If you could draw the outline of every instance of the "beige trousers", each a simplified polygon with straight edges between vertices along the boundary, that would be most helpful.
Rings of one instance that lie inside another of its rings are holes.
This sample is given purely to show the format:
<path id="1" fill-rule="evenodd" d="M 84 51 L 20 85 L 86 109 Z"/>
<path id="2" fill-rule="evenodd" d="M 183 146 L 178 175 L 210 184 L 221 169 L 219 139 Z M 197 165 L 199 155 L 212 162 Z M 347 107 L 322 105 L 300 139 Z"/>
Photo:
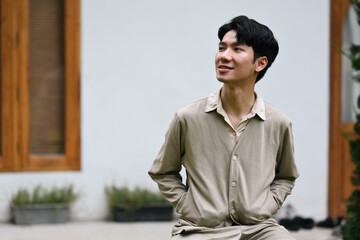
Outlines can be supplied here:
<path id="1" fill-rule="evenodd" d="M 269 219 L 259 224 L 253 225 L 243 225 L 227 227 L 215 229 L 211 229 L 203 230 L 200 232 L 186 232 L 173 236 L 171 240 L 297 240 L 291 236 L 285 228 L 277 224 L 277 222 L 273 219 Z"/>

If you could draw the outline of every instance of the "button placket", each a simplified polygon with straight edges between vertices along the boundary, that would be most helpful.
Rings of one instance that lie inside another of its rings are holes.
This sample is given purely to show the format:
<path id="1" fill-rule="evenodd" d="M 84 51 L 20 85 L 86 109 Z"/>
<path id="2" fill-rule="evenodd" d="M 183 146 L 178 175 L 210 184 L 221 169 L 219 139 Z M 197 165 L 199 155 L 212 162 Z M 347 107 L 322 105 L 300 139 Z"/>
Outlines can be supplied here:
<path id="1" fill-rule="evenodd" d="M 235 218 L 236 214 L 236 210 L 237 200 L 236 202 L 238 191 L 237 187 L 238 183 L 237 178 L 238 172 L 237 167 L 238 163 L 236 161 L 239 159 L 237 154 L 233 153 L 233 155 L 229 158 L 231 159 L 230 166 L 231 164 L 229 175 L 230 179 L 229 183 L 231 190 L 230 188 L 229 195 L 229 206 L 230 204 L 229 212 L 232 217 Z"/>
<path id="2" fill-rule="evenodd" d="M 236 181 L 232 181 L 231 186 L 234 187 L 237 185 Z"/>

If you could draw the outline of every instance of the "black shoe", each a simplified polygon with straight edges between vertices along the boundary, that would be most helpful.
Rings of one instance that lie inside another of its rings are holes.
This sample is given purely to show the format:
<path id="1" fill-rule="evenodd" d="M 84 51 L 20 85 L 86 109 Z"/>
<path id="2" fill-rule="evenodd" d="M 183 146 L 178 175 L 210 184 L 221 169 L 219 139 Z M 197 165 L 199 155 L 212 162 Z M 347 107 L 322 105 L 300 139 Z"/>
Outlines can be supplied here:
<path id="1" fill-rule="evenodd" d="M 303 218 L 302 224 L 302 228 L 306 229 L 310 229 L 314 228 L 315 224 L 314 220 L 310 218 L 305 218 L 304 220 Z"/>
<path id="2" fill-rule="evenodd" d="M 301 227 L 301 226 L 298 221 L 295 221 L 295 219 L 281 219 L 279 222 L 280 225 L 284 226 L 287 230 L 292 231 L 298 231 Z"/>
<path id="3" fill-rule="evenodd" d="M 333 228 L 340 225 L 343 219 L 343 217 L 339 217 L 335 218 L 327 217 L 325 220 L 321 221 L 316 224 L 318 227 L 329 228 Z"/>
<path id="4" fill-rule="evenodd" d="M 281 219 L 279 222 L 280 225 L 284 226 L 287 230 L 292 231 L 297 231 L 301 228 L 308 229 L 312 229 L 314 226 L 314 221 L 310 218 L 303 218 L 298 216 L 292 219 Z"/>

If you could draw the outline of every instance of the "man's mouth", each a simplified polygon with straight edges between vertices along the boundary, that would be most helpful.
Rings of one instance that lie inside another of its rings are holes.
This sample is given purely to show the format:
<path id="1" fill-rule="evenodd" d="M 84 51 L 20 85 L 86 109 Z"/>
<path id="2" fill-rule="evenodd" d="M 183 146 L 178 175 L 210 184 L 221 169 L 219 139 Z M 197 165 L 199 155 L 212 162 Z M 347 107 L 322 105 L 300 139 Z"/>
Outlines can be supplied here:
<path id="1" fill-rule="evenodd" d="M 233 66 L 221 64 L 219 65 L 218 66 L 219 69 L 229 70 L 235 68 Z"/>

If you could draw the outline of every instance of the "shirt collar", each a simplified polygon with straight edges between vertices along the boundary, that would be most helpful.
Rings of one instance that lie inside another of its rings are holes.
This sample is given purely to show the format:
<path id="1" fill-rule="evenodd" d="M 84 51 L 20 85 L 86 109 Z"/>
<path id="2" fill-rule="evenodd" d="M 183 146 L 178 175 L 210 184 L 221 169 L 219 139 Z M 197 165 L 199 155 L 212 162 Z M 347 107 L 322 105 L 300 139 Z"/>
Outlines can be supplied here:
<path id="1" fill-rule="evenodd" d="M 207 106 L 206 104 L 205 112 L 209 112 L 213 111 L 219 107 L 222 107 L 220 95 L 221 89 L 215 93 L 210 94 L 207 99 Z M 253 113 L 259 116 L 262 120 L 266 120 L 265 111 L 265 104 L 263 99 L 255 92 L 255 96 L 256 96 L 255 102 L 250 112 L 251 113 Z"/>

